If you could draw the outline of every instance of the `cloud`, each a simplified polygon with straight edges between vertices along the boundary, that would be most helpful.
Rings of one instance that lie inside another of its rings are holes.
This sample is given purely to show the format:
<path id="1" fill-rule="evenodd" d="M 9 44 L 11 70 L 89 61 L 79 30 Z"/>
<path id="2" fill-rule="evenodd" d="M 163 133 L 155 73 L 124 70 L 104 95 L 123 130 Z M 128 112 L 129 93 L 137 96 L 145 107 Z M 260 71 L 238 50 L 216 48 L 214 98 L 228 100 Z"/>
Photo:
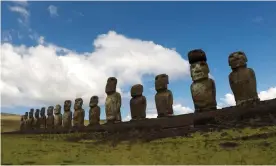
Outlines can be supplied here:
<path id="1" fill-rule="evenodd" d="M 272 87 L 270 88 L 266 91 L 261 91 L 258 95 L 261 100 L 268 100 L 276 98 L 276 87 Z"/>
<path id="2" fill-rule="evenodd" d="M 82 16 L 83 18 L 84 14 L 83 13 L 75 10 L 73 10 L 73 13 L 79 16 Z"/>
<path id="3" fill-rule="evenodd" d="M 21 24 L 25 25 L 26 26 L 28 24 L 30 13 L 25 7 L 17 6 L 9 6 L 9 10 L 13 12 L 19 13 L 22 18 L 18 18 L 18 22 Z"/>
<path id="4" fill-rule="evenodd" d="M 48 10 L 50 14 L 51 18 L 52 17 L 58 16 L 58 10 L 56 6 L 52 5 L 51 4 L 48 8 Z"/>
<path id="5" fill-rule="evenodd" d="M 276 87 L 273 87 L 269 88 L 269 89 L 265 91 L 261 91 L 258 95 L 261 101 L 266 100 L 272 99 L 276 98 Z M 235 99 L 233 94 L 229 93 L 227 94 L 222 98 L 219 99 L 223 102 L 219 104 L 218 104 L 220 108 L 223 107 L 229 106 L 233 106 L 236 105 Z"/>
<path id="6" fill-rule="evenodd" d="M 12 39 L 12 35 L 11 31 L 2 31 L 1 42 L 11 42 L 13 38 Z"/>
<path id="7" fill-rule="evenodd" d="M 7 43 L 1 44 L 2 50 L 1 62 L 2 76 L 0 85 L 2 101 L 2 106 L 8 107 L 11 106 L 39 106 L 51 104 L 62 103 L 67 99 L 73 100 L 77 97 L 82 97 L 85 104 L 88 104 L 89 98 L 93 95 L 98 95 L 100 99 L 100 104 L 103 104 L 105 99 L 105 85 L 108 77 L 113 76 L 118 77 L 118 91 L 123 92 L 123 96 L 126 96 L 122 89 L 127 86 L 139 83 L 143 83 L 142 77 L 146 75 L 156 75 L 162 73 L 167 73 L 172 81 L 182 78 L 189 75 L 189 64 L 176 52 L 170 49 L 165 48 L 151 41 L 144 41 L 137 39 L 131 39 L 110 30 L 107 34 L 99 35 L 94 41 L 95 52 L 78 53 L 66 48 L 60 47 L 51 43 L 47 43 L 43 37 L 38 38 L 38 45 L 27 47 L 23 45 L 17 46 Z"/>
<path id="8" fill-rule="evenodd" d="M 11 1 L 14 3 L 18 5 L 24 6 L 24 7 L 28 6 L 28 2 L 25 0 L 20 0 L 18 1 Z"/>
<path id="9" fill-rule="evenodd" d="M 255 23 L 260 23 L 264 21 L 264 18 L 261 16 L 256 16 L 252 21 Z"/>

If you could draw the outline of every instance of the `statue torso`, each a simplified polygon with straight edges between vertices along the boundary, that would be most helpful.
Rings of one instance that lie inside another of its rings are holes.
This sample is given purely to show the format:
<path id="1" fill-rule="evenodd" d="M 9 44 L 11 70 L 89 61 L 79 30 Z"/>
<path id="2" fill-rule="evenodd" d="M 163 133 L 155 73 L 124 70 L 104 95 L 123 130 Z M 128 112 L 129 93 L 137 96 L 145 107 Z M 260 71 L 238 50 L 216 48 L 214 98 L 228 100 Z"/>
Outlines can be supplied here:
<path id="1" fill-rule="evenodd" d="M 93 107 L 91 108 L 90 106 L 89 114 L 89 118 L 90 124 L 99 124 L 100 118 L 100 107 L 98 106 Z"/>
<path id="2" fill-rule="evenodd" d="M 146 98 L 144 96 L 140 96 L 138 97 L 133 98 L 130 100 L 130 104 L 131 114 L 132 119 L 141 118 L 145 118 L 146 116 Z"/>
<path id="3" fill-rule="evenodd" d="M 167 91 L 157 92 L 155 96 L 155 101 L 158 114 L 158 115 L 161 114 L 167 115 L 168 114 L 173 114 L 172 103 L 173 105 L 173 99 L 172 92 L 169 90 L 165 90 Z"/>
<path id="4" fill-rule="evenodd" d="M 65 111 L 62 118 L 63 118 L 63 126 L 67 127 L 65 126 L 69 127 L 68 126 L 70 127 L 71 126 L 72 116 L 72 112 L 70 111 Z"/>
<path id="5" fill-rule="evenodd" d="M 243 68 L 239 70 L 231 72 L 229 76 L 229 80 L 232 91 L 235 97 L 236 102 L 238 103 L 240 101 L 249 99 L 254 98 L 258 98 L 257 90 L 256 85 L 256 80 L 255 75 L 253 70 L 249 68 Z"/>
<path id="6" fill-rule="evenodd" d="M 208 79 L 201 80 L 196 82 L 193 82 L 191 86 L 191 91 L 193 100 L 195 107 L 195 109 L 206 109 L 214 107 L 216 107 L 217 103 L 216 102 L 216 98 L 214 81 L 212 79 L 208 78 Z"/>
<path id="7" fill-rule="evenodd" d="M 57 128 L 58 127 L 62 126 L 62 114 L 58 114 L 54 116 L 54 124 Z"/>
<path id="8" fill-rule="evenodd" d="M 117 92 L 116 92 L 112 94 L 107 96 L 105 104 L 105 108 L 107 120 L 112 120 L 117 119 L 119 118 L 120 120 L 120 116 L 117 114 L 120 114 L 121 98 L 120 94 Z"/>

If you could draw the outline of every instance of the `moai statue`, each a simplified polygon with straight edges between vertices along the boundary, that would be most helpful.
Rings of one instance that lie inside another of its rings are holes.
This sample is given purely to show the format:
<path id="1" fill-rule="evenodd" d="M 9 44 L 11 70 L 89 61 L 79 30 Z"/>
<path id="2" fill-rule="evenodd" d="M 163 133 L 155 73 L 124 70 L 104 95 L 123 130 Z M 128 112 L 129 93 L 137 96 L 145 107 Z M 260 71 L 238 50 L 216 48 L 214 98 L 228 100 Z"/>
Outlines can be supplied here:
<path id="1" fill-rule="evenodd" d="M 95 125 L 99 125 L 100 123 L 100 107 L 98 105 L 98 96 L 92 96 L 90 100 L 89 107 L 90 105 L 89 116 L 89 125 L 91 126 Z"/>
<path id="2" fill-rule="evenodd" d="M 28 129 L 28 119 L 29 115 L 28 114 L 30 113 L 26 112 L 25 113 L 23 118 L 25 119 L 23 119 L 24 123 L 24 130 Z"/>
<path id="3" fill-rule="evenodd" d="M 244 52 L 238 51 L 239 52 L 234 52 L 230 54 L 228 60 L 230 68 L 231 66 L 232 71 L 229 75 L 229 80 L 230 86 L 235 98 L 236 104 L 237 105 L 252 104 L 257 102 L 260 101 L 260 100 L 257 93 L 257 89 L 255 73 L 253 69 L 249 68 L 247 68 L 247 58 Z"/>
<path id="4" fill-rule="evenodd" d="M 173 114 L 173 96 L 172 92 L 168 89 L 167 85 L 169 84 L 169 78 L 167 74 L 160 74 L 155 77 L 155 88 L 157 92 L 155 96 L 156 109 L 157 109 L 158 114 L 157 118 L 164 117 L 172 116 Z"/>
<path id="5" fill-rule="evenodd" d="M 106 86 L 105 91 L 107 95 L 107 97 L 105 103 L 105 109 L 107 121 L 107 123 L 116 123 L 121 122 L 121 114 L 120 110 L 121 106 L 121 97 L 120 93 L 116 92 L 117 80 L 115 77 L 109 77 L 107 81 L 107 82 Z"/>
<path id="6" fill-rule="evenodd" d="M 22 115 L 20 119 L 20 130 L 24 130 L 24 126 L 25 124 L 24 119 L 24 115 Z"/>
<path id="7" fill-rule="evenodd" d="M 46 125 L 47 127 L 46 122 L 46 118 L 47 120 L 45 113 L 45 107 L 42 107 L 40 111 L 40 118 L 39 122 L 40 124 L 40 128 L 45 129 L 46 129 Z"/>
<path id="8" fill-rule="evenodd" d="M 63 127 L 68 129 L 72 127 L 72 118 L 71 103 L 72 103 L 71 100 L 66 100 L 64 103 L 64 107 L 63 122 Z"/>
<path id="9" fill-rule="evenodd" d="M 139 84 L 135 84 L 137 85 L 133 85 L 131 89 L 131 93 L 132 99 L 130 101 L 130 107 L 132 120 L 146 119 L 146 110 L 147 102 L 145 96 L 142 95 L 143 91 L 143 85 Z"/>
<path id="10" fill-rule="evenodd" d="M 74 107 L 73 122 L 73 126 L 76 127 L 82 127 L 84 126 L 84 122 L 85 112 L 83 108 L 82 107 L 83 103 L 83 99 L 82 98 L 78 98 L 76 99 L 75 100 Z"/>
<path id="11" fill-rule="evenodd" d="M 34 126 L 35 129 L 39 129 L 40 127 L 40 121 L 39 116 L 40 110 L 38 109 L 36 109 L 35 113 Z"/>
<path id="12" fill-rule="evenodd" d="M 53 129 L 54 127 L 54 118 L 53 111 L 54 107 L 53 106 L 49 106 L 47 110 L 47 116 L 46 123 L 47 129 Z"/>
<path id="13" fill-rule="evenodd" d="M 55 107 L 54 112 L 54 127 L 57 128 L 61 128 L 62 126 L 62 120 L 61 107 L 58 103 Z"/>
<path id="14" fill-rule="evenodd" d="M 34 109 L 32 109 L 34 108 L 30 109 L 28 121 L 28 127 L 29 129 L 33 129 L 34 127 Z"/>
<path id="15" fill-rule="evenodd" d="M 209 67 L 208 67 L 206 55 L 204 51 L 200 49 L 197 49 L 193 50 L 188 53 L 188 57 L 190 65 L 190 71 L 193 83 L 192 83 L 190 88 L 191 90 L 192 97 L 194 104 L 195 109 L 195 113 L 204 111 L 208 111 L 216 109 L 217 105 L 216 98 L 216 90 L 215 83 L 213 79 L 209 78 Z"/>

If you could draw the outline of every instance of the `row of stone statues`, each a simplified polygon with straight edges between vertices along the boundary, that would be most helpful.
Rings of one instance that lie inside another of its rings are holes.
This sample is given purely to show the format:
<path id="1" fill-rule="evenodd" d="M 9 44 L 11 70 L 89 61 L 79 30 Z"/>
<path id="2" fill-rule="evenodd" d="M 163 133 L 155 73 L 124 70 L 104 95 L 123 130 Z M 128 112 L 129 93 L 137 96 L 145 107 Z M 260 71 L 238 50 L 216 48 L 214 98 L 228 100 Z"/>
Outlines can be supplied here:
<path id="1" fill-rule="evenodd" d="M 195 109 L 195 112 L 199 112 L 213 110 L 217 109 L 216 94 L 216 88 L 214 80 L 209 77 L 209 69 L 205 52 L 200 49 L 189 51 L 188 56 L 190 67 L 190 71 L 193 82 L 190 87 Z M 34 109 L 22 116 L 21 121 L 21 128 L 57 128 L 61 127 L 70 128 L 72 125 L 77 127 L 84 126 L 85 110 L 82 108 L 83 102 L 82 98 L 76 98 L 74 105 L 74 113 L 71 112 L 71 101 L 67 99 L 64 103 L 64 115 L 61 114 L 61 105 L 56 105 L 55 109 L 53 106 L 49 106 L 47 110 L 47 119 L 45 115 L 45 107 L 41 108 L 41 110 L 36 109 L 35 116 L 33 116 Z M 236 105 L 251 104 L 259 101 L 256 85 L 256 78 L 253 70 L 247 67 L 247 56 L 241 51 L 230 54 L 228 61 L 232 71 L 229 76 L 229 82 L 236 101 Z M 155 77 L 155 87 L 156 91 L 155 100 L 158 118 L 162 117 L 173 116 L 173 93 L 168 89 L 169 79 L 168 74 L 160 74 Z M 116 92 L 117 80 L 115 77 L 108 78 L 105 90 L 107 97 L 105 103 L 105 110 L 107 123 L 116 123 L 121 122 L 121 114 L 120 110 L 121 106 L 121 97 L 120 93 Z M 137 120 L 146 118 L 146 110 L 147 102 L 145 96 L 143 96 L 143 86 L 140 84 L 135 84 L 131 89 L 130 109 L 132 120 Z M 98 96 L 92 96 L 90 100 L 89 121 L 89 125 L 94 125 L 99 124 L 100 118 L 100 108 L 98 105 Z"/>

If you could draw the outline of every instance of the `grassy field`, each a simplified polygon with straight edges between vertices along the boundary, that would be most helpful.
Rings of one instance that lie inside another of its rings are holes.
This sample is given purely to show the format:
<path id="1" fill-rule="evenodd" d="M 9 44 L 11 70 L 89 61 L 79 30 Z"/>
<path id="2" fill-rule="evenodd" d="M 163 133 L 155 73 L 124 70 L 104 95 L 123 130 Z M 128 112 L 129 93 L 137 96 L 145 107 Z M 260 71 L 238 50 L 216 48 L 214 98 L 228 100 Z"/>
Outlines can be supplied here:
<path id="1" fill-rule="evenodd" d="M 276 126 L 251 129 L 247 128 L 242 130 L 225 130 L 220 132 L 200 133 L 193 134 L 192 137 L 182 137 L 161 139 L 150 142 L 137 142 L 133 143 L 127 142 L 122 142 L 116 146 L 111 143 L 95 143 L 95 140 L 85 140 L 81 139 L 74 142 L 67 140 L 71 137 L 81 137 L 82 134 L 46 135 L 30 135 L 26 136 L 20 135 L 2 135 L 2 143 L 1 164 L 34 164 L 38 165 L 43 164 L 129 164 L 276 164 L 276 135 L 267 135 L 276 131 Z M 9 122 L 5 121 L 4 126 L 1 122 L 1 127 L 4 127 L 4 130 L 12 130 L 12 128 L 5 129 L 6 124 L 19 124 L 19 121 Z M 244 136 L 254 136 L 245 140 Z"/>

